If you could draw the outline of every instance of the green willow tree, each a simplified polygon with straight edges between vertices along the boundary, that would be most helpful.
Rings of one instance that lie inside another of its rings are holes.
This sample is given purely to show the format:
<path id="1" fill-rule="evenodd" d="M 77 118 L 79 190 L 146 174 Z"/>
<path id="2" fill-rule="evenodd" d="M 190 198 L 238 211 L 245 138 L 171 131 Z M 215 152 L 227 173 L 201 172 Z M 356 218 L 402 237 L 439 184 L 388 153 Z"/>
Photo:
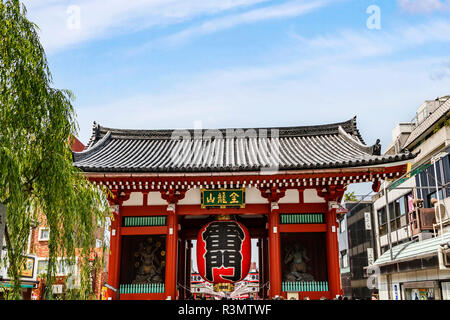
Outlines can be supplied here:
<path id="1" fill-rule="evenodd" d="M 346 193 L 345 193 L 344 197 L 344 201 L 346 201 L 357 202 L 358 200 L 355 194 L 355 192 L 348 192 Z"/>
<path id="2" fill-rule="evenodd" d="M 59 90 L 52 87 L 52 79 L 45 53 L 38 36 L 38 27 L 26 18 L 26 7 L 17 0 L 0 0 L 0 202 L 7 207 L 6 221 L 7 225 L 5 234 L 7 249 L 7 259 L 8 275 L 15 283 L 10 298 L 20 299 L 20 271 L 23 266 L 28 237 L 31 227 L 35 226 L 39 212 L 43 215 L 50 229 L 49 250 L 49 262 L 45 280 L 47 287 L 47 298 L 51 299 L 51 287 L 55 277 L 57 257 L 66 257 L 73 265 L 78 254 L 78 270 L 81 277 L 80 288 L 75 291 L 77 295 L 69 295 L 70 298 L 88 299 L 92 294 L 92 289 L 90 275 L 93 267 L 88 258 L 90 249 L 94 247 L 94 233 L 98 221 L 104 222 L 106 217 L 110 215 L 106 190 L 101 190 L 89 182 L 79 170 L 73 167 L 72 156 L 69 141 L 77 133 L 78 127 L 72 102 L 74 98 L 69 90 Z"/>

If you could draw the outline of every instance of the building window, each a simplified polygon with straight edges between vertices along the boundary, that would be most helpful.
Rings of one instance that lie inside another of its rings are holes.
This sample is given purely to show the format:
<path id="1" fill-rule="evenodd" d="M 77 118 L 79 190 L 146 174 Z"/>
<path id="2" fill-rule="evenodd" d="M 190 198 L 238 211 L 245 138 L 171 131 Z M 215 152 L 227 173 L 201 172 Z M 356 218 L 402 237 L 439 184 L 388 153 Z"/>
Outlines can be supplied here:
<path id="1" fill-rule="evenodd" d="M 49 236 L 50 230 L 49 228 L 40 228 L 39 231 L 38 237 L 38 241 L 47 241 L 49 240 Z"/>
<path id="2" fill-rule="evenodd" d="M 406 216 L 407 210 L 408 196 L 403 196 L 390 203 L 389 204 L 390 226 L 392 232 L 406 225 L 407 221 L 404 217 Z M 386 235 L 388 230 L 387 219 L 388 221 L 386 208 L 385 206 L 377 211 L 379 225 L 379 232 L 380 236 Z"/>
<path id="3" fill-rule="evenodd" d="M 40 276 L 41 276 L 47 273 L 48 264 L 48 260 L 38 260 L 37 267 L 37 275 Z"/>
<path id="4" fill-rule="evenodd" d="M 377 212 L 379 224 L 379 232 L 380 236 L 387 234 L 387 214 L 385 208 L 385 207 L 382 208 L 377 211 Z"/>
<path id="5" fill-rule="evenodd" d="M 103 241 L 99 239 L 96 239 L 96 248 L 101 248 L 103 245 Z"/>
<path id="6" fill-rule="evenodd" d="M 435 192 L 429 194 L 428 197 L 428 203 L 430 204 L 430 208 L 431 206 L 432 208 L 431 199 L 433 199 L 433 198 L 437 200 L 437 198 L 436 191 L 433 191 Z M 443 189 L 440 189 L 439 192 L 439 200 L 441 200 L 441 202 L 444 198 Z"/>
<path id="7" fill-rule="evenodd" d="M 56 273 L 60 275 L 65 275 L 67 271 L 67 264 L 65 260 L 64 259 L 60 259 L 57 264 L 56 267 L 57 267 L 56 270 L 57 270 Z"/>
<path id="8" fill-rule="evenodd" d="M 340 233 L 341 233 L 345 232 L 346 228 L 345 223 L 345 219 L 343 219 L 339 221 L 339 225 Z"/>
<path id="9" fill-rule="evenodd" d="M 348 257 L 347 253 L 344 253 L 342 256 L 342 268 L 347 268 L 348 266 Z"/>
<path id="10" fill-rule="evenodd" d="M 56 274 L 60 276 L 68 275 L 73 273 L 74 271 L 74 265 L 72 265 L 70 264 L 68 259 L 64 258 L 59 258 L 56 265 Z"/>
<path id="11" fill-rule="evenodd" d="M 65 259 L 58 258 L 57 262 L 56 263 L 56 275 L 59 276 L 63 276 L 68 275 L 74 270 L 73 266 L 70 266 L 69 261 Z M 48 265 L 48 259 L 41 259 L 43 260 L 38 260 L 37 267 L 37 274 L 41 276 L 45 275 L 47 273 Z"/>

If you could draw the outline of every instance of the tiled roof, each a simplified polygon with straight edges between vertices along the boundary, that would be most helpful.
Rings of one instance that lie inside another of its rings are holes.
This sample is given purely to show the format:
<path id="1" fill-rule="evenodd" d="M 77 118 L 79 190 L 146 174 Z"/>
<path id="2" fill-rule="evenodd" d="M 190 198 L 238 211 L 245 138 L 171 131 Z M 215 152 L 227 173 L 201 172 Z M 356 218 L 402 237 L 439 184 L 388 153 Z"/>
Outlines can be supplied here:
<path id="1" fill-rule="evenodd" d="M 418 138 L 424 133 L 435 123 L 445 115 L 450 112 L 450 99 L 448 99 L 439 107 L 420 124 L 413 130 L 404 144 L 402 148 L 407 148 Z"/>
<path id="2" fill-rule="evenodd" d="M 381 255 L 374 263 L 376 265 L 382 265 L 415 259 L 416 258 L 424 257 L 430 255 L 437 254 L 438 247 L 443 244 L 450 242 L 450 232 L 448 232 L 443 234 L 443 236 L 420 241 L 413 241 L 398 245 L 392 248 L 393 257 L 394 261 L 391 261 L 390 256 L 390 250 L 388 250 Z"/>
<path id="3" fill-rule="evenodd" d="M 89 172 L 206 172 L 241 171 L 251 171 L 275 167 L 280 170 L 288 170 L 354 167 L 392 163 L 413 158 L 412 154 L 402 154 L 387 156 L 372 155 L 372 147 L 365 144 L 356 126 L 356 117 L 345 122 L 326 125 L 276 128 L 193 130 L 129 130 L 105 128 L 94 123 L 93 135 L 85 150 L 73 153 L 75 166 Z M 171 139 L 174 132 L 178 134 L 183 134 L 190 139 Z M 231 130 L 234 134 L 230 135 Z"/>

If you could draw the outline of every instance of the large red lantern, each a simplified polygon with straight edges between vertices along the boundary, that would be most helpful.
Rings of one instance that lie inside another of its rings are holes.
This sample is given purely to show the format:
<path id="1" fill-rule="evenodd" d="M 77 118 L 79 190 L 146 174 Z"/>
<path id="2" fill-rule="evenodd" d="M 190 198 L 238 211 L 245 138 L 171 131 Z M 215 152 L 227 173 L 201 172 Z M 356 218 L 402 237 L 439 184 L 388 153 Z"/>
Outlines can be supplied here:
<path id="1" fill-rule="evenodd" d="M 218 220 L 209 223 L 202 227 L 199 232 L 197 238 L 197 264 L 199 272 L 203 279 L 211 283 L 217 284 L 222 283 L 232 283 L 240 281 L 246 277 L 250 269 L 251 249 L 251 242 L 250 235 L 246 227 L 241 223 L 231 220 L 226 216 Z"/>

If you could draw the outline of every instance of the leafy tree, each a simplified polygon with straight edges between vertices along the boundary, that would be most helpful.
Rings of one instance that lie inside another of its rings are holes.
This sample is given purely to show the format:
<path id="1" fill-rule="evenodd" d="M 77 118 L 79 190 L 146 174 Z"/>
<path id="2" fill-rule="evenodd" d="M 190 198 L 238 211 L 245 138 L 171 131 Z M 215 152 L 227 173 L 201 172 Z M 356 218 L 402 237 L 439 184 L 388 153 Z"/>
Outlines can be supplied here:
<path id="1" fill-rule="evenodd" d="M 344 197 L 344 201 L 348 202 L 346 201 L 354 202 L 358 201 L 358 200 L 355 195 L 355 192 L 349 192 L 345 193 Z"/>
<path id="2" fill-rule="evenodd" d="M 57 257 L 67 257 L 72 264 L 78 251 L 81 280 L 81 287 L 78 298 L 87 298 L 93 293 L 89 278 L 91 265 L 88 260 L 90 249 L 94 247 L 94 231 L 97 226 L 97 221 L 104 221 L 109 212 L 106 192 L 91 184 L 83 174 L 73 166 L 69 139 L 77 134 L 78 127 L 72 102 L 75 96 L 69 91 L 52 88 L 52 79 L 44 50 L 41 45 L 37 31 L 38 27 L 26 18 L 26 8 L 17 0 L 1 0 L 0 5 L 0 202 L 7 207 L 6 221 L 7 225 L 5 235 L 7 247 L 8 275 L 15 282 L 11 298 L 20 299 L 20 271 L 24 263 L 23 254 L 26 248 L 30 228 L 37 218 L 40 211 L 50 229 L 48 270 L 46 274 L 47 298 L 51 298 L 51 287 L 55 277 Z"/>

